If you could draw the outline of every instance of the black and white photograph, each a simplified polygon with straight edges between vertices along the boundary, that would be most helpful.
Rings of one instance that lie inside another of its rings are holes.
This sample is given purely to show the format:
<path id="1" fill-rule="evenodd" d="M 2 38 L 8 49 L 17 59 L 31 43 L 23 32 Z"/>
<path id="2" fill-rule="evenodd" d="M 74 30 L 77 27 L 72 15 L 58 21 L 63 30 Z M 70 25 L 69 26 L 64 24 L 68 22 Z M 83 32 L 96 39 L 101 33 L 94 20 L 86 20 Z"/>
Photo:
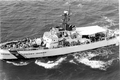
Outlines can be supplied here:
<path id="1" fill-rule="evenodd" d="M 119 50 L 120 39 L 119 22 L 119 0 L 0 0 L 0 80 L 120 80 L 120 57 Z"/>

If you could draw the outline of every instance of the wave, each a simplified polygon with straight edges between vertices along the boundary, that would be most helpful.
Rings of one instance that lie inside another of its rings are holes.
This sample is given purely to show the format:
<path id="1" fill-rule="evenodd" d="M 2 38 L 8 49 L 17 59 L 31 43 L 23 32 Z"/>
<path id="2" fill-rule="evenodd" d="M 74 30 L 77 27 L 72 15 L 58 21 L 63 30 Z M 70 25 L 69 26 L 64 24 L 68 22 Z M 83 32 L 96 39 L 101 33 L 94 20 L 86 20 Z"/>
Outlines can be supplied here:
<path id="1" fill-rule="evenodd" d="M 18 62 L 6 61 L 6 63 L 12 64 L 16 66 L 24 66 L 29 64 L 29 62 L 21 62 L 23 61 Z"/>
<path id="2" fill-rule="evenodd" d="M 56 61 L 50 61 L 46 62 L 46 63 L 39 60 L 36 60 L 35 63 L 36 64 L 43 67 L 47 69 L 57 68 L 57 66 L 61 64 L 66 58 L 67 57 L 62 57 L 60 58 Z"/>
<path id="3" fill-rule="evenodd" d="M 104 16 L 102 16 L 101 20 L 93 22 L 92 24 L 101 26 L 107 28 L 109 28 L 119 25 L 117 21 L 114 20 L 109 18 L 110 17 Z M 115 28 L 114 27 L 114 29 L 115 29 Z M 118 29 L 118 28 L 117 27 L 117 29 Z"/>
<path id="4" fill-rule="evenodd" d="M 75 53 L 67 55 L 67 56 L 60 57 L 56 60 L 51 60 L 53 61 L 48 60 L 47 62 L 43 62 L 42 60 L 36 60 L 35 63 L 36 64 L 43 67 L 47 69 L 54 69 L 58 68 L 63 61 L 66 61 L 66 63 L 71 63 L 77 65 L 81 64 L 81 63 L 87 66 L 88 66 L 93 69 L 106 70 L 110 67 L 114 60 L 118 59 L 116 58 L 114 58 L 110 56 L 115 54 L 109 49 L 105 47 L 102 48 L 100 48 L 93 50 L 86 51 L 80 52 Z"/>
<path id="5" fill-rule="evenodd" d="M 107 70 L 111 64 L 112 64 L 115 59 L 116 61 L 116 58 L 110 58 L 110 55 L 114 55 L 113 54 L 111 51 L 111 50 L 104 48 L 106 49 L 102 48 L 100 48 L 95 50 L 91 51 L 93 50 L 82 52 L 81 52 L 73 54 L 74 58 L 71 60 L 69 60 L 70 63 L 77 64 L 81 63 L 87 66 L 88 66 L 93 69 Z M 105 58 L 101 59 L 98 58 L 100 58 L 104 57 L 105 57 L 106 60 L 103 59 Z M 91 59 L 94 58 L 96 59 Z"/>
<path id="6" fill-rule="evenodd" d="M 84 58 L 80 59 L 76 59 L 78 62 L 86 65 L 89 66 L 94 69 L 106 70 L 112 63 L 113 60 L 107 61 L 108 62 L 94 60 L 90 60 L 87 58 Z"/>
<path id="7" fill-rule="evenodd" d="M 113 61 L 119 61 L 119 57 L 117 56 L 120 55 L 113 52 L 113 50 L 114 52 L 117 48 L 114 51 L 114 48 L 113 48 L 114 46 L 107 46 L 109 47 L 104 47 L 91 50 L 84 51 L 80 52 L 72 53 L 67 55 L 55 57 L 45 58 L 26 61 L 25 60 L 23 61 L 19 61 L 15 62 L 14 60 L 14 62 L 6 61 L 6 63 L 12 64 L 16 66 L 24 66 L 30 64 L 31 61 L 35 63 L 37 65 L 45 68 L 46 69 L 58 69 L 59 67 L 63 67 L 65 66 L 60 66 L 65 60 L 65 64 L 69 64 L 69 63 L 73 64 L 77 66 L 80 66 L 82 64 L 86 66 L 88 66 L 92 69 L 97 69 L 106 71 L 104 70 L 106 70 L 112 65 Z"/>

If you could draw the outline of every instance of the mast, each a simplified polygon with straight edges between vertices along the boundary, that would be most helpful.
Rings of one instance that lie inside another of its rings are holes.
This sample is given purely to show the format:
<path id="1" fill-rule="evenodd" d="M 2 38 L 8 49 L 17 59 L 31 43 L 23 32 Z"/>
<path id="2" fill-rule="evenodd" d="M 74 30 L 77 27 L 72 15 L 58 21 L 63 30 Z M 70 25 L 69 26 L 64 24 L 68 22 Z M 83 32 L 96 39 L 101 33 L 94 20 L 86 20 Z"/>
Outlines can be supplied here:
<path id="1" fill-rule="evenodd" d="M 71 9 L 70 11 L 70 6 L 69 4 L 69 9 L 68 13 L 69 19 L 70 21 L 70 17 Z"/>
<path id="2" fill-rule="evenodd" d="M 62 25 L 63 27 L 66 31 L 67 26 L 69 26 L 68 22 L 70 21 L 70 7 L 69 5 L 69 10 L 68 11 L 64 11 L 64 14 L 62 15 L 63 17 L 62 22 L 63 20 Z"/>

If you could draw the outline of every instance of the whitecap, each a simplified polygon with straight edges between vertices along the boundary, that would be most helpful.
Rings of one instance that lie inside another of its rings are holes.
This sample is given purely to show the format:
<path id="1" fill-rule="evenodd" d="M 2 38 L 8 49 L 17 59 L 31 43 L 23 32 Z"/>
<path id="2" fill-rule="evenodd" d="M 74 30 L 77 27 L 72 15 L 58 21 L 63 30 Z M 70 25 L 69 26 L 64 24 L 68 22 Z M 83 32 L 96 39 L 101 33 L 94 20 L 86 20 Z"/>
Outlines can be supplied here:
<path id="1" fill-rule="evenodd" d="M 82 8 L 84 6 L 81 4 L 79 4 L 76 6 Z"/>
<path id="2" fill-rule="evenodd" d="M 77 64 L 74 60 L 69 60 L 70 63 Z"/>
<path id="3" fill-rule="evenodd" d="M 106 62 L 97 60 L 89 60 L 87 57 L 85 58 L 76 59 L 78 62 L 86 65 L 89 66 L 94 69 L 106 70 L 109 66 L 110 65 L 111 65 L 113 60 L 110 60 Z"/>
<path id="4" fill-rule="evenodd" d="M 118 25 L 118 23 L 114 23 L 117 21 L 113 21 L 115 20 L 109 18 L 105 16 L 103 16 L 103 19 L 107 22 L 109 23 L 109 27 Z"/>
<path id="5" fill-rule="evenodd" d="M 56 61 L 48 61 L 47 63 L 43 62 L 39 61 L 41 60 L 36 60 L 35 63 L 36 64 L 43 67 L 47 69 L 51 69 L 56 67 L 66 59 L 66 57 L 63 57 L 61 58 Z"/>
<path id="6" fill-rule="evenodd" d="M 95 60 L 90 60 L 91 58 L 101 55 L 99 54 L 104 54 L 103 53 L 99 53 L 100 51 L 99 50 L 95 50 L 97 51 L 98 54 L 96 54 L 96 52 L 92 53 L 93 52 L 84 52 L 73 54 L 75 60 L 79 63 L 81 63 L 85 65 L 89 66 L 94 69 L 106 70 L 112 63 L 114 59 L 104 62 L 105 61 Z M 106 51 L 106 49 L 104 53 L 108 54 L 107 53 L 109 53 L 109 51 L 106 53 Z M 74 63 L 74 61 L 72 60 L 69 62 Z M 102 55 L 104 56 L 106 55 Z"/>
<path id="7" fill-rule="evenodd" d="M 106 63 L 102 61 L 88 60 L 90 59 L 84 58 L 82 59 L 80 59 L 79 62 L 91 67 L 91 68 L 95 68 L 96 70 L 96 68 L 100 69 L 105 70 L 105 67 Z"/>
<path id="8" fill-rule="evenodd" d="M 27 62 L 20 62 L 18 63 L 14 62 L 6 61 L 6 63 L 10 63 L 16 66 L 24 66 L 30 64 Z"/>
<path id="9" fill-rule="evenodd" d="M 71 3 L 67 2 L 63 4 L 64 6 L 71 5 L 69 4 Z"/>

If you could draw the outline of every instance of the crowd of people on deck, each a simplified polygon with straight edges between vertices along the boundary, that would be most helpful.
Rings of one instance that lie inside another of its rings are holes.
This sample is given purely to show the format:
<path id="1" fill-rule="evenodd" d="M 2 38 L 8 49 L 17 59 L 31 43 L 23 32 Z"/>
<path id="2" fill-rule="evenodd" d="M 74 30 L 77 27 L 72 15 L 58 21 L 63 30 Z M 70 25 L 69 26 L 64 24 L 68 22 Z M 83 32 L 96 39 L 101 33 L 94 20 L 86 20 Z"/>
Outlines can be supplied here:
<path id="1" fill-rule="evenodd" d="M 59 45 L 66 46 L 72 46 L 76 45 L 87 44 L 93 42 L 102 41 L 100 40 L 105 40 L 105 38 L 108 39 L 114 38 L 115 36 L 115 34 L 111 33 L 110 35 L 110 32 L 107 36 L 106 34 L 101 32 L 102 33 L 97 33 L 93 35 L 82 35 L 82 39 L 83 39 L 85 40 L 81 41 L 78 39 L 76 39 L 77 34 L 72 35 L 71 37 L 71 41 L 64 38 L 63 40 L 59 41 L 58 42 L 58 47 Z M 40 45 L 37 45 L 35 40 L 37 39 L 24 38 L 26 39 L 11 42 L 10 43 L 6 43 L 5 45 L 0 46 L 0 48 L 9 49 L 26 49 L 31 47 L 33 47 L 31 48 L 36 47 L 34 48 L 39 47 L 41 46 L 46 47 L 42 45 L 45 43 L 42 41 L 41 40 Z M 63 34 L 62 32 L 61 34 Z M 59 35 L 60 37 L 60 34 Z M 68 38 L 68 35 L 67 36 Z"/>
<path id="2" fill-rule="evenodd" d="M 115 34 L 110 32 L 108 34 L 101 32 L 99 33 L 97 33 L 93 35 L 82 35 L 82 39 L 80 40 L 76 38 L 76 34 L 71 37 L 71 38 L 75 38 L 77 39 L 73 39 L 69 40 L 65 39 L 59 42 L 60 45 L 67 46 L 72 46 L 76 45 L 87 44 L 99 41 L 106 40 L 104 39 L 108 40 L 114 38 L 115 38 Z"/>
<path id="3" fill-rule="evenodd" d="M 32 40 L 28 38 L 24 38 L 26 39 L 15 41 L 14 41 L 7 43 L 6 44 L 1 46 L 1 48 L 10 49 L 21 49 L 30 47 L 32 44 L 31 45 L 32 41 Z"/>
<path id="4" fill-rule="evenodd" d="M 66 46 L 71 46 L 83 44 L 87 44 L 91 42 L 94 42 L 103 40 L 113 38 L 116 36 L 111 32 L 113 31 L 106 33 L 108 34 L 104 33 L 97 33 L 93 35 L 82 35 L 82 40 L 78 39 L 76 39 L 78 36 L 79 35 L 75 33 L 75 34 L 70 35 L 66 33 L 65 31 L 74 31 L 76 28 L 76 26 L 72 25 L 70 25 L 67 23 L 70 19 L 70 15 L 68 11 L 64 11 L 63 19 L 62 19 L 63 21 L 62 26 L 65 28 L 62 28 L 59 26 L 55 28 L 52 28 L 51 30 L 51 34 L 50 36 L 58 32 L 57 37 L 58 39 L 59 37 L 59 39 L 63 37 L 63 38 L 64 39 L 60 40 L 55 41 L 58 43 L 58 47 L 59 45 Z M 0 48 L 9 49 L 25 49 L 29 48 L 33 47 L 31 48 L 36 48 L 42 46 L 40 47 L 45 47 L 46 43 L 45 45 L 45 40 L 36 39 L 24 38 L 26 39 L 11 42 L 7 43 L 4 45 L 0 46 Z M 68 41 L 67 37 L 68 37 L 70 36 L 70 38 Z M 45 34 L 48 35 L 49 35 L 49 33 Z M 56 38 L 55 35 L 54 38 Z M 38 45 L 39 43 L 41 45 Z M 38 40 L 38 44 L 37 43 Z"/>
<path id="5" fill-rule="evenodd" d="M 82 36 L 82 40 L 81 38 L 80 40 L 76 38 L 77 39 L 68 39 L 70 40 L 65 39 L 59 42 L 60 45 L 67 46 L 71 46 L 84 44 L 88 44 L 92 42 L 95 42 L 100 41 L 105 39 L 105 36 L 104 35 L 100 37 L 101 36 L 95 37 L 97 36 L 91 36 L 86 35 Z"/>

